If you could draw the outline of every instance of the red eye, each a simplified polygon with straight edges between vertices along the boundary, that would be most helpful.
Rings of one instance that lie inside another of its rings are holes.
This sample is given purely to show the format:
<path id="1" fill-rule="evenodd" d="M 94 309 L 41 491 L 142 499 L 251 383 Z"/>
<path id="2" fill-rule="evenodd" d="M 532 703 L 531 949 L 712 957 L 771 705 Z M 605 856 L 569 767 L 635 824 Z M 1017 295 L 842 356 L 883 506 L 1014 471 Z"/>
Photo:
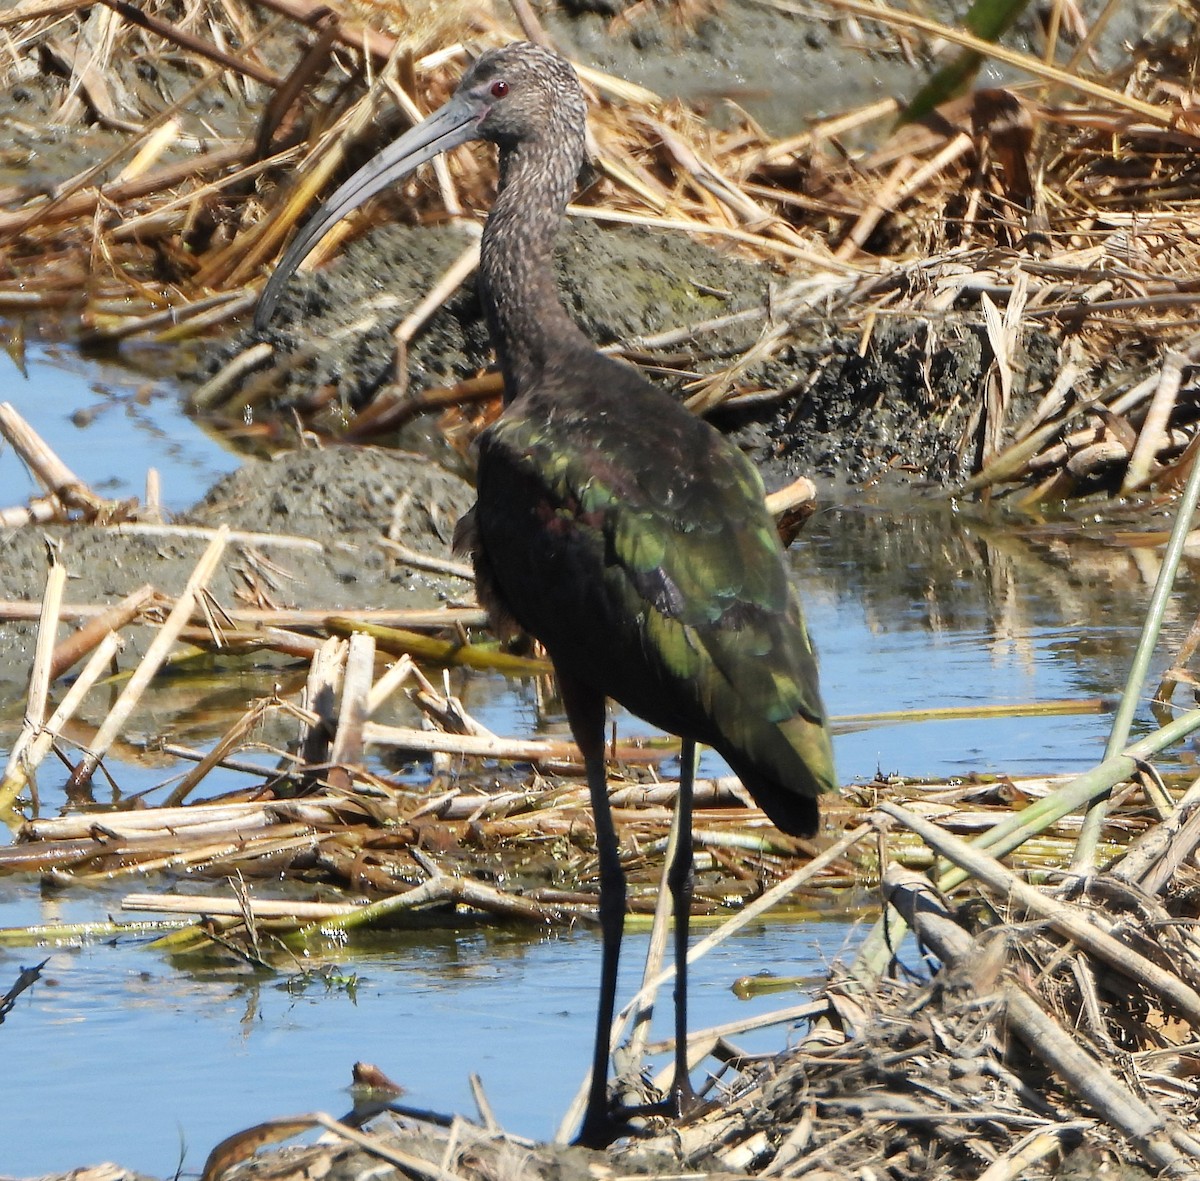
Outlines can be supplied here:
<path id="1" fill-rule="evenodd" d="M 505 81 L 501 79 L 493 82 L 490 88 L 490 92 L 494 98 L 503 98 L 509 93 L 509 84 Z"/>

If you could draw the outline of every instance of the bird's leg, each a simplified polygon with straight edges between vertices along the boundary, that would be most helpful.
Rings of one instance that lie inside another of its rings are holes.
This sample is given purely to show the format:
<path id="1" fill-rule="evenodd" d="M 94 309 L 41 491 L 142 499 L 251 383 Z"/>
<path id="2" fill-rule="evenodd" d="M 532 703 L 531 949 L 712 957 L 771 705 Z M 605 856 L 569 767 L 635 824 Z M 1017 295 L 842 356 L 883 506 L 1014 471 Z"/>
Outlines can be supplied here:
<path id="1" fill-rule="evenodd" d="M 584 756 L 592 809 L 595 823 L 600 875 L 599 917 L 602 935 L 602 967 L 595 1042 L 587 1108 L 577 1142 L 588 1147 L 604 1147 L 614 1139 L 618 1130 L 609 1110 L 608 1073 L 620 949 L 626 904 L 626 880 L 619 854 L 617 838 L 607 794 L 603 743 L 604 729 L 604 698 L 560 674 L 560 690 L 574 737 Z"/>
<path id="2" fill-rule="evenodd" d="M 682 743 L 677 813 L 678 840 L 668 873 L 668 884 L 673 901 L 675 944 L 675 1069 L 670 1095 L 670 1105 L 674 1115 L 679 1118 L 694 1109 L 700 1102 L 691 1084 L 688 1064 L 687 969 L 690 911 L 694 882 L 692 827 L 692 803 L 696 753 L 694 740 L 684 738 Z"/>

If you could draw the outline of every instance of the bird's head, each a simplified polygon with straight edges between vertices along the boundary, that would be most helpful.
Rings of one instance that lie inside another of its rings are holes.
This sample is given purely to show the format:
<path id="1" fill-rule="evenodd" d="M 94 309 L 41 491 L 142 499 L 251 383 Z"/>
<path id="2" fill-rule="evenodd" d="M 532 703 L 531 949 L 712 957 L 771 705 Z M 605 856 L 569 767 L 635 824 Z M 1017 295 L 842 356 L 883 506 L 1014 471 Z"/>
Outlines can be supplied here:
<path id="1" fill-rule="evenodd" d="M 299 231 L 265 286 L 255 313 L 255 327 L 261 331 L 270 319 L 289 277 L 333 225 L 388 185 L 398 182 L 426 161 L 465 142 L 482 138 L 510 150 L 528 141 L 570 137 L 582 146 L 586 109 L 580 85 L 570 64 L 557 54 L 533 43 L 519 42 L 483 53 L 469 68 L 449 101 L 384 149 L 343 184 Z"/>

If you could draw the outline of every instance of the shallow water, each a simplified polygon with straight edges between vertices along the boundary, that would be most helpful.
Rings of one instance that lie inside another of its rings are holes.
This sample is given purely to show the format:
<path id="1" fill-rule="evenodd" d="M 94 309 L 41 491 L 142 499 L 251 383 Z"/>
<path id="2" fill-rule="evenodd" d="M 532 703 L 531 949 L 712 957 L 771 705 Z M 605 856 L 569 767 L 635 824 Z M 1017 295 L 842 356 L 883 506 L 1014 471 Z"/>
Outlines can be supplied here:
<path id="1" fill-rule="evenodd" d="M 590 930 L 544 937 L 468 930 L 382 936 L 346 952 L 333 979 L 290 988 L 284 979 L 172 960 L 135 939 L 70 948 L 0 948 L 0 991 L 23 966 L 49 956 L 45 980 L 20 998 L 0 1031 L 8 1082 L 0 1099 L 0 1174 L 29 1175 L 107 1159 L 160 1176 L 198 1168 L 216 1141 L 262 1118 L 319 1109 L 343 1113 L 351 1063 L 371 1060 L 407 1087 L 412 1105 L 471 1112 L 467 1075 L 478 1072 L 501 1121 L 514 1132 L 548 1136 L 588 1067 L 599 942 Z M 861 506 L 825 509 L 814 518 L 792 557 L 821 650 L 824 692 L 831 714 L 1094 696 L 1119 692 L 1155 571 L 1155 554 L 966 519 L 949 508 Z M 169 507 L 187 505 L 234 460 L 179 414 L 168 386 L 157 380 L 149 398 L 135 395 L 147 381 L 48 350 L 31 356 L 30 382 L 8 381 L 7 393 L 66 460 L 114 495 L 137 494 L 146 464 L 162 469 Z M 1084 768 L 1099 760 L 1110 719 L 1093 714 L 841 728 L 835 744 L 843 783 L 867 782 L 878 772 L 946 777 L 978 772 L 1035 773 Z M 787 975 L 817 975 L 854 934 L 846 923 L 832 922 L 755 926 L 703 961 L 695 979 L 695 1028 L 795 1003 L 795 993 L 738 1001 L 728 989 L 734 978 L 766 970 Z M 122 892 L 65 891 L 0 878 L 0 926 L 101 917 L 116 912 Z M 536 720 L 527 688 L 484 677 L 465 686 L 469 708 L 499 733 L 528 733 Z M 28 490 L 10 456 L 0 456 L 0 504 L 23 500 Z M 1168 616 L 1168 649 L 1189 625 L 1197 604 L 1181 597 Z M 158 783 L 166 771 L 123 767 L 126 789 Z M 645 939 L 632 936 L 622 993 L 631 991 Z M 787 1035 L 778 1029 L 742 1039 L 750 1049 L 778 1049 Z M 43 812 L 52 814 L 62 800 L 51 775 L 43 775 Z M 84 428 L 72 424 L 72 411 L 100 403 L 100 413 Z M 238 690 L 246 700 L 260 690 L 250 673 Z"/>
<path id="2" fill-rule="evenodd" d="M 10 356 L 0 355 L 0 401 L 10 402 L 75 474 L 104 496 L 116 499 L 145 496 L 146 471 L 154 467 L 159 473 L 162 505 L 173 513 L 189 507 L 204 489 L 240 464 L 238 456 L 191 423 L 183 413 L 177 387 L 161 368 L 170 358 L 144 349 L 140 355 L 145 364 L 140 374 L 127 366 L 83 357 L 71 346 L 36 343 L 27 345 L 20 364 Z M 0 508 L 25 503 L 35 489 L 35 482 L 12 453 L 0 449 Z"/>

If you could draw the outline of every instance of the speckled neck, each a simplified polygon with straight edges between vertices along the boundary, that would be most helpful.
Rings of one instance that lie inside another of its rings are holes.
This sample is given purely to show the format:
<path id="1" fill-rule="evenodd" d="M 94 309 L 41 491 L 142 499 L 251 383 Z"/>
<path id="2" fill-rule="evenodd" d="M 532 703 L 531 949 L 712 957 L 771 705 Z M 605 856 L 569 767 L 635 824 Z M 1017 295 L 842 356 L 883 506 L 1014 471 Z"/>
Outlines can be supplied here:
<path id="1" fill-rule="evenodd" d="M 577 102 L 555 106 L 554 116 L 533 135 L 500 146 L 500 175 L 498 196 L 482 236 L 479 290 L 504 377 L 506 402 L 511 401 L 543 377 L 556 359 L 582 348 L 593 347 L 564 309 L 558 295 L 553 260 L 556 239 L 584 154 L 583 100 L 580 94 Z"/>

